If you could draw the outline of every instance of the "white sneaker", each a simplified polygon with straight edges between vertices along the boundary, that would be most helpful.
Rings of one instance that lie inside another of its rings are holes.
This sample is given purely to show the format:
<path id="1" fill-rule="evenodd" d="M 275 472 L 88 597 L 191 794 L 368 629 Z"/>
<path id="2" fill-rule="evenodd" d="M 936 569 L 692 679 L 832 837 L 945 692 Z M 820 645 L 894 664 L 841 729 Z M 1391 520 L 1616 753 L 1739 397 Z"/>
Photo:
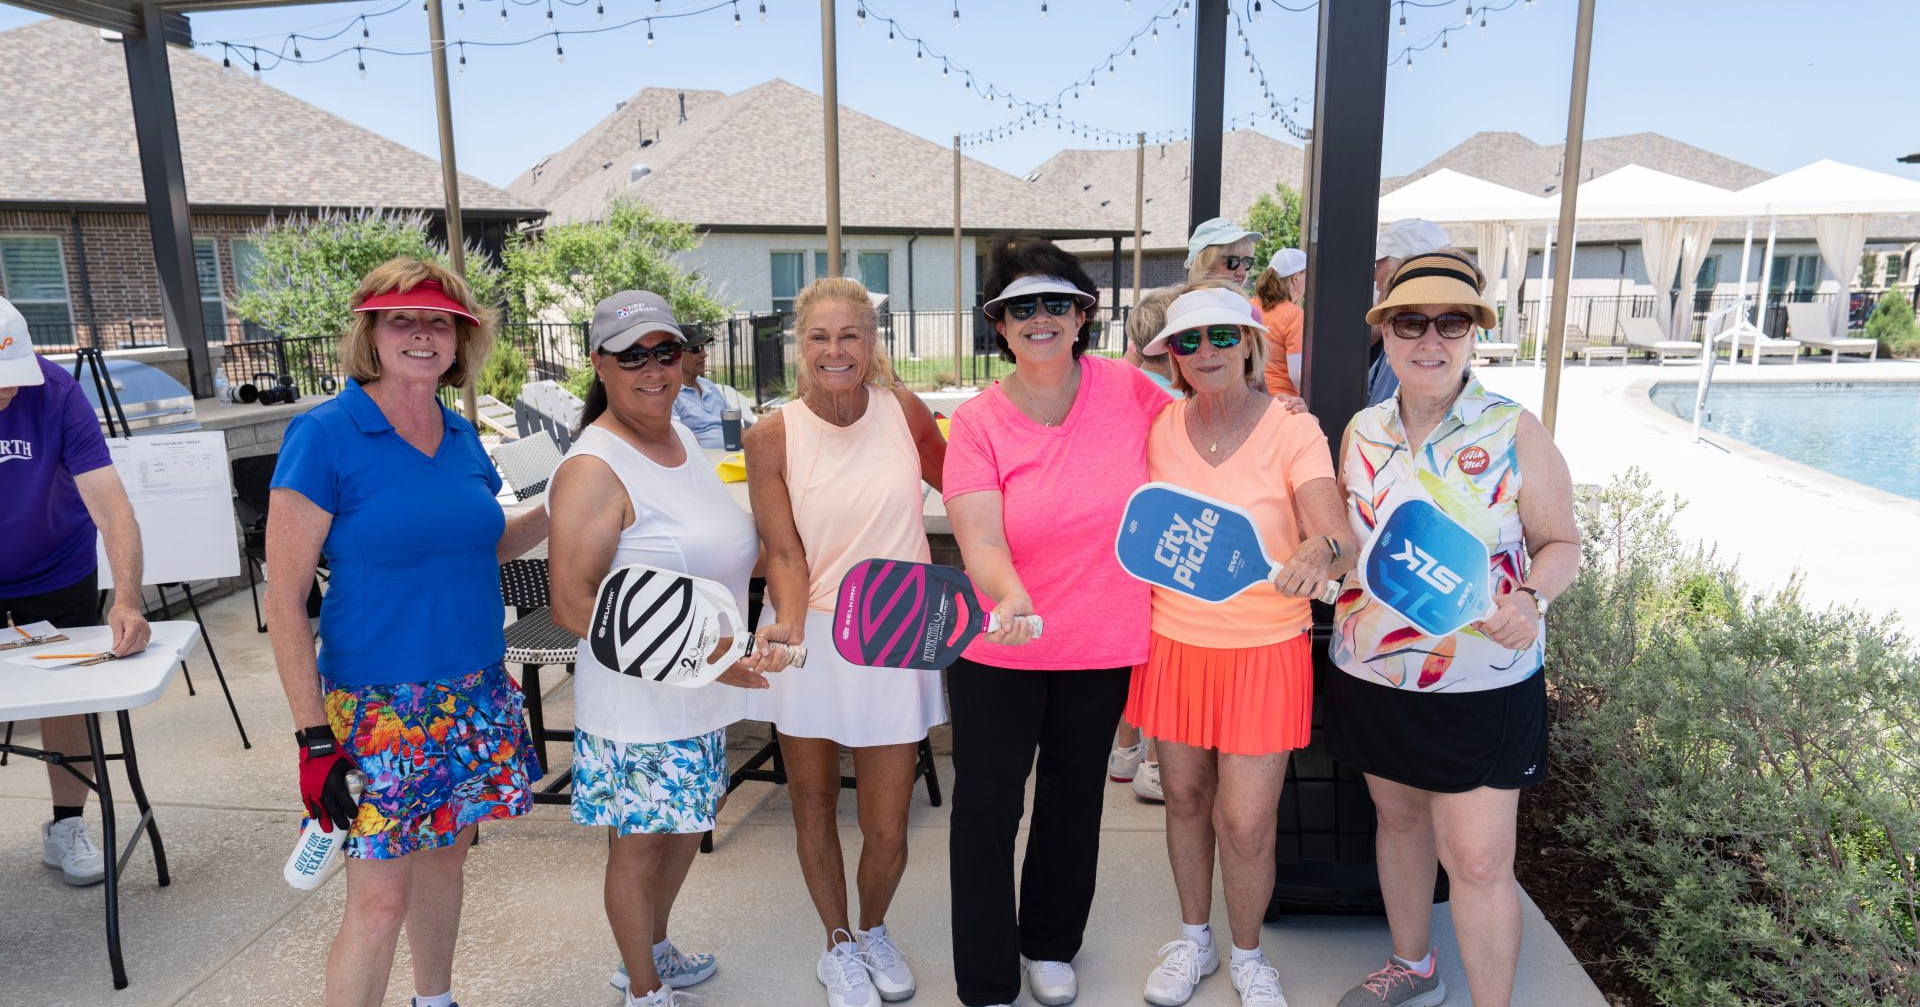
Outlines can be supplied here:
<path id="1" fill-rule="evenodd" d="M 1230 966 L 1230 976 L 1235 988 L 1239 993 L 1243 1007 L 1289 1007 L 1281 991 L 1277 972 L 1263 957 Z"/>
<path id="2" fill-rule="evenodd" d="M 104 857 L 88 836 L 84 817 L 73 817 L 56 822 L 50 821 L 43 824 L 43 863 L 48 867 L 60 869 L 66 883 L 76 886 L 92 885 L 104 880 Z"/>
<path id="3" fill-rule="evenodd" d="M 883 924 L 872 931 L 854 930 L 855 940 L 868 968 L 870 977 L 882 1000 L 890 1002 L 908 999 L 916 993 L 915 979 L 900 950 Z"/>
<path id="4" fill-rule="evenodd" d="M 1160 768 L 1157 762 L 1148 761 L 1142 763 L 1132 781 L 1132 787 L 1137 799 L 1151 803 L 1164 803 L 1164 798 L 1160 777 Z"/>
<path id="5" fill-rule="evenodd" d="M 1115 782 L 1129 782 L 1135 779 L 1139 766 L 1145 758 L 1148 746 L 1148 739 L 1144 735 L 1136 745 L 1129 747 L 1114 746 L 1110 754 L 1108 764 L 1108 771 L 1110 779 Z"/>
<path id="6" fill-rule="evenodd" d="M 1178 1007 L 1187 1003 L 1201 979 L 1216 972 L 1221 961 L 1217 948 L 1212 942 L 1203 947 L 1190 938 L 1183 937 L 1164 945 L 1155 953 L 1163 957 L 1160 964 L 1149 976 L 1144 986 L 1144 997 L 1150 1003 L 1166 1007 Z"/>
<path id="7" fill-rule="evenodd" d="M 1070 963 L 1046 960 L 1030 960 L 1025 963 L 1029 989 L 1035 1000 L 1044 1005 L 1062 1005 L 1072 1002 L 1077 996 L 1077 979 Z"/>
<path id="8" fill-rule="evenodd" d="M 867 965 L 862 957 L 857 944 L 850 939 L 836 943 L 822 954 L 816 969 L 816 977 L 827 990 L 827 1007 L 872 1007 L 877 1001 L 876 991 Z M 837 929 L 832 936 L 837 937 L 846 933 Z"/>

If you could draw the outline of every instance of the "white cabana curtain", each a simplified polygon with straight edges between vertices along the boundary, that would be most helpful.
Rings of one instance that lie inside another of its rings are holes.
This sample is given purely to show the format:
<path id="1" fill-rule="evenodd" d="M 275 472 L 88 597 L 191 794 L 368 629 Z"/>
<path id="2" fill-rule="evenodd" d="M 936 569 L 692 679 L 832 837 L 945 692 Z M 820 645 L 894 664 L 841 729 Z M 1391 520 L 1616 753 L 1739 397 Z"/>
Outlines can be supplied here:
<path id="1" fill-rule="evenodd" d="M 1675 219 L 1646 219 L 1641 222 L 1643 231 L 1642 248 L 1643 258 L 1649 282 L 1653 289 L 1655 309 L 1652 315 L 1666 338 L 1676 338 L 1671 330 L 1672 316 L 1669 294 L 1683 250 L 1684 235 L 1683 222 Z"/>
<path id="2" fill-rule="evenodd" d="M 1490 301 L 1497 290 L 1503 270 L 1506 252 L 1506 243 L 1504 239 L 1504 225 L 1499 222 L 1480 222 L 1477 226 L 1477 241 L 1476 259 L 1486 279 L 1485 294 Z"/>
<path id="3" fill-rule="evenodd" d="M 1518 342 L 1521 308 L 1522 287 L 1526 272 L 1532 228 L 1529 224 L 1519 224 L 1507 227 L 1505 238 L 1504 272 L 1506 277 L 1505 306 L 1501 336 L 1503 342 Z"/>
<path id="4" fill-rule="evenodd" d="M 1812 217 L 1817 243 L 1826 267 L 1839 283 L 1839 292 L 1829 308 L 1830 333 L 1837 337 L 1846 335 L 1850 289 L 1864 250 L 1867 215 L 1827 215 Z"/>
<path id="5" fill-rule="evenodd" d="M 1716 229 L 1716 222 L 1708 220 L 1691 220 L 1683 222 L 1679 271 L 1679 293 L 1668 306 L 1668 316 L 1661 326 L 1674 339 L 1690 339 L 1692 308 L 1698 275 L 1708 255 Z M 1666 293 L 1662 288 L 1656 287 L 1657 292 Z"/>

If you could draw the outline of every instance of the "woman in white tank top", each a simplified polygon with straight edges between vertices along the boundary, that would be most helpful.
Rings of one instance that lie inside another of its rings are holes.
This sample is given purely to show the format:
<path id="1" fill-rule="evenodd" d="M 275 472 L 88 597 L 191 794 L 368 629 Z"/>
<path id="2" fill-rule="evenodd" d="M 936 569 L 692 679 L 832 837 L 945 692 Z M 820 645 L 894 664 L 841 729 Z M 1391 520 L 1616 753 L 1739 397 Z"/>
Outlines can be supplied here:
<path id="1" fill-rule="evenodd" d="M 828 1007 L 865 1007 L 913 995 L 914 978 L 883 920 L 907 863 L 906 826 L 920 742 L 946 715 L 940 672 L 869 668 L 851 664 L 831 647 L 831 616 L 840 581 L 852 565 L 870 558 L 928 562 L 921 482 L 940 487 L 946 446 L 927 407 L 912 393 L 894 387 L 866 289 L 853 280 L 828 277 L 808 286 L 794 302 L 800 398 L 748 431 L 745 443 L 753 512 L 767 547 L 768 614 L 760 621 L 769 640 L 796 644 L 813 639 L 807 668 L 788 670 L 768 690 L 750 695 L 748 717 L 776 724 L 793 807 L 801 871 L 828 937 L 815 976 L 826 988 Z M 849 913 L 836 817 L 842 744 L 852 749 L 863 835 L 857 928 Z"/>
<path id="2" fill-rule="evenodd" d="M 685 340 L 663 299 L 645 292 L 623 292 L 599 304 L 590 333 L 595 381 L 586 401 L 580 435 L 554 476 L 547 500 L 553 519 L 549 557 L 554 622 L 585 637 L 600 580 L 614 567 L 640 563 L 683 572 L 725 585 L 744 613 L 747 585 L 759 552 L 753 522 L 730 497 L 689 430 L 671 419 Z M 671 989 L 700 983 L 716 969 L 712 955 L 680 953 L 665 933 L 670 905 L 654 904 L 661 887 L 675 889 L 694 858 L 701 834 L 711 829 L 727 785 L 725 728 L 745 714 L 745 689 L 766 689 L 765 673 L 784 667 L 785 648 L 759 648 L 755 659 L 733 665 L 713 684 L 689 689 L 622 674 L 597 663 L 584 637 L 579 645 L 575 683 L 574 820 L 613 830 L 604 882 L 609 921 L 625 963 L 613 978 L 631 1006 L 668 1007 Z"/>

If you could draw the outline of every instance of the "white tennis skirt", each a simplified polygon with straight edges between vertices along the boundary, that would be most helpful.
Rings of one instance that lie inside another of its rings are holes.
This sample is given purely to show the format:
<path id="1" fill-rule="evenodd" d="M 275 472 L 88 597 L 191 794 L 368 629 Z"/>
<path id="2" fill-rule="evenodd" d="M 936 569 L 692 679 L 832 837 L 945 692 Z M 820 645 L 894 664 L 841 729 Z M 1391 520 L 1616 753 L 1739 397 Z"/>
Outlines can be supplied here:
<path id="1" fill-rule="evenodd" d="M 746 719 L 770 722 L 789 736 L 830 739 L 851 748 L 918 742 L 926 737 L 931 727 L 948 720 L 941 672 L 867 667 L 846 662 L 832 645 L 832 613 L 809 610 L 804 626 L 808 665 L 769 675 L 769 690 L 748 690 Z M 775 620 L 771 607 L 763 609 L 759 625 L 768 626 Z"/>

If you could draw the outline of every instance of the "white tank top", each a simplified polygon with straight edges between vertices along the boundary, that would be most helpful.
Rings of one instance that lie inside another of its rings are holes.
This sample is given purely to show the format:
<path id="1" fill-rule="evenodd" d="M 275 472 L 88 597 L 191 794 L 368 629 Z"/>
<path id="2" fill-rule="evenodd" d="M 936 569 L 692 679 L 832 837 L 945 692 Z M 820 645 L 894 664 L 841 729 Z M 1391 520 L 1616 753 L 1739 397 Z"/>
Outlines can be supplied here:
<path id="1" fill-rule="evenodd" d="M 621 531 L 612 566 L 645 564 L 713 580 L 731 590 L 743 619 L 747 616 L 746 588 L 758 555 L 758 537 L 752 518 L 733 500 L 691 432 L 677 421 L 672 427 L 684 443 L 688 459 L 676 468 L 659 465 L 610 431 L 590 425 L 574 443 L 561 466 L 580 456 L 596 457 L 612 469 L 628 494 L 636 520 Z M 659 743 L 702 735 L 744 718 L 746 706 L 745 691 L 718 683 L 690 689 L 624 675 L 598 664 L 584 639 L 579 644 L 574 689 L 576 726 L 594 735 L 623 743 Z"/>

